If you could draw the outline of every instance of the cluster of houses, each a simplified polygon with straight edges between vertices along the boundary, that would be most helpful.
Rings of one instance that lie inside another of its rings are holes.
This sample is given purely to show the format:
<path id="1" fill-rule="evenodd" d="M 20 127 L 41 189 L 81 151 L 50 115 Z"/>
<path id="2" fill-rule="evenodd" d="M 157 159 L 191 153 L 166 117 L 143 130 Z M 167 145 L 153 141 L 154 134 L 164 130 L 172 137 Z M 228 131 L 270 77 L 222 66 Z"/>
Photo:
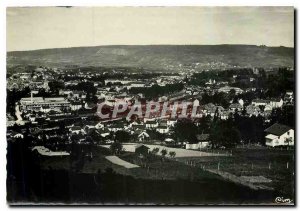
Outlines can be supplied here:
<path id="1" fill-rule="evenodd" d="M 74 112 L 83 110 L 89 111 L 92 115 L 98 104 L 86 102 L 87 92 L 64 88 L 59 90 L 58 96 L 54 97 L 33 97 L 42 88 L 47 91 L 49 90 L 48 81 L 54 80 L 56 74 L 62 74 L 55 70 L 49 71 L 45 68 L 37 68 L 34 75 L 27 73 L 17 73 L 12 75 L 8 81 L 8 89 L 20 89 L 25 86 L 30 87 L 31 93 L 30 97 L 22 98 L 18 104 L 24 118 L 26 118 L 32 123 L 36 121 L 38 113 L 43 113 L 40 117 L 47 121 L 51 117 L 60 115 L 61 119 L 74 116 Z M 183 100 L 192 101 L 194 105 L 198 106 L 197 113 L 197 118 L 201 118 L 207 116 L 215 117 L 216 115 L 220 118 L 224 120 L 228 119 L 230 115 L 236 112 L 245 115 L 252 116 L 256 116 L 260 115 L 266 117 L 270 115 L 273 109 L 283 107 L 285 103 L 293 103 L 294 99 L 294 95 L 293 91 L 287 91 L 284 98 L 260 99 L 255 99 L 246 105 L 243 99 L 239 99 L 236 103 L 231 102 L 228 108 L 210 103 L 204 105 L 200 105 L 201 95 L 205 92 L 210 95 L 217 92 L 228 93 L 234 92 L 235 95 L 250 91 L 235 87 L 228 86 L 227 82 L 221 83 L 211 79 L 206 83 L 207 87 L 187 86 L 181 91 L 163 96 L 158 96 L 158 101 L 163 102 L 167 101 L 172 102 Z M 176 118 L 168 118 L 164 119 L 154 117 L 130 122 L 122 119 L 116 119 L 112 121 L 96 121 L 83 124 L 70 123 L 66 126 L 68 134 L 80 136 L 79 141 L 84 142 L 86 136 L 92 132 L 96 133 L 108 143 L 113 140 L 112 135 L 119 131 L 126 131 L 133 137 L 132 141 L 141 142 L 145 142 L 153 140 L 151 131 L 166 136 L 164 143 L 171 143 L 175 141 L 171 138 L 173 128 L 177 121 Z M 170 76 L 160 76 L 154 77 L 150 80 L 136 80 L 125 78 L 120 79 L 108 78 L 104 81 L 104 86 L 97 86 L 101 83 L 95 82 L 94 85 L 97 91 L 95 96 L 100 100 L 105 102 L 109 106 L 114 106 L 116 102 L 121 100 L 128 103 L 133 103 L 144 98 L 143 93 L 135 94 L 137 95 L 129 94 L 129 90 L 136 88 L 146 88 L 155 85 L 163 86 L 176 83 L 183 82 L 186 76 L 181 74 Z M 294 131 L 287 126 L 276 124 L 266 130 L 266 145 L 272 147 L 280 145 L 294 145 Z M 194 143 L 186 143 L 186 149 L 201 149 L 209 146 L 209 134 L 198 134 Z M 87 80 L 94 76 L 87 74 L 80 74 L 72 76 L 68 72 L 67 77 L 81 77 Z M 80 82 L 80 79 L 65 81 L 66 87 L 76 85 Z M 13 136 L 19 136 L 17 133 Z"/>

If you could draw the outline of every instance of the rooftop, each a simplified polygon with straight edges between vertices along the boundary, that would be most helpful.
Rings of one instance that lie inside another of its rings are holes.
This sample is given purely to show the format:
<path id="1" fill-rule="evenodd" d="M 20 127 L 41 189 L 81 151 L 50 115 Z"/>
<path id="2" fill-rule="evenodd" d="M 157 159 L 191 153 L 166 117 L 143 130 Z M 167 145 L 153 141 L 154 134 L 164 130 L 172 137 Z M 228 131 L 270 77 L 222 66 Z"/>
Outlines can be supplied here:
<path id="1" fill-rule="evenodd" d="M 292 128 L 286 125 L 281 124 L 277 123 L 274 124 L 265 130 L 265 132 L 279 136 L 285 133 L 291 129 L 292 129 Z"/>

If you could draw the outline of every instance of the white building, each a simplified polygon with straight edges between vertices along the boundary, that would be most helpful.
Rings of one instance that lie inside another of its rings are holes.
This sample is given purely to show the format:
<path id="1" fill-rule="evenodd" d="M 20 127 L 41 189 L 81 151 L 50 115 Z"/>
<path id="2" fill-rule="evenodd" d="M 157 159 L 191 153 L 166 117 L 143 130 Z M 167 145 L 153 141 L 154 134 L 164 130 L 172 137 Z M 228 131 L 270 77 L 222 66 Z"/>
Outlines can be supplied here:
<path id="1" fill-rule="evenodd" d="M 206 148 L 209 146 L 209 134 L 199 134 L 195 137 L 197 138 L 197 143 L 187 143 L 186 145 L 186 149 L 192 149 L 197 150 L 201 149 Z"/>
<path id="2" fill-rule="evenodd" d="M 285 146 L 289 145 L 290 146 L 294 146 L 294 130 L 288 126 L 277 123 L 274 124 L 265 130 L 265 131 L 267 134 L 265 137 L 266 141 L 266 145 L 271 147 L 280 146 Z"/>
<path id="3" fill-rule="evenodd" d="M 154 120 L 148 120 L 145 124 L 147 129 L 157 128 L 158 126 L 158 122 L 157 122 Z"/>
<path id="4" fill-rule="evenodd" d="M 283 100 L 279 98 L 280 99 L 271 99 L 270 101 L 270 105 L 274 108 L 281 108 L 283 105 Z"/>
<path id="5" fill-rule="evenodd" d="M 33 97 L 29 97 L 31 98 L 22 98 L 20 101 L 22 110 L 27 110 L 42 111 L 46 108 L 49 110 L 61 109 L 66 108 L 70 108 L 70 102 L 61 97 L 51 98 Z"/>
<path id="6" fill-rule="evenodd" d="M 169 128 L 166 126 L 160 126 L 156 128 L 157 132 L 164 134 L 168 133 L 169 132 Z"/>
<path id="7" fill-rule="evenodd" d="M 218 91 L 219 92 L 229 93 L 231 90 L 234 90 L 236 94 L 240 94 L 244 92 L 243 90 L 237 87 L 224 86 L 224 87 L 219 88 Z"/>

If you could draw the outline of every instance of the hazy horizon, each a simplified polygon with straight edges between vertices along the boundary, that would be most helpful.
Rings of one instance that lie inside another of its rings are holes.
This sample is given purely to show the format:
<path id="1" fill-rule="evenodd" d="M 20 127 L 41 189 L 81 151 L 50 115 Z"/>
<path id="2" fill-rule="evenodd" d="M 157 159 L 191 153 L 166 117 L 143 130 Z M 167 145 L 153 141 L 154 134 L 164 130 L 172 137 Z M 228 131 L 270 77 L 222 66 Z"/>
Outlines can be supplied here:
<path id="1" fill-rule="evenodd" d="M 16 52 L 31 51 L 48 50 L 55 49 L 74 48 L 80 48 L 99 47 L 103 47 L 126 46 L 219 46 L 226 45 L 235 46 L 233 45 L 240 46 L 255 46 L 259 47 L 261 45 L 247 44 L 146 44 L 132 45 L 120 44 L 116 44 L 114 45 L 103 45 L 85 46 L 78 46 L 62 47 L 46 48 L 36 49 L 24 50 L 20 50 L 6 51 L 7 53 L 12 52 Z M 272 47 L 270 48 L 279 47 L 289 48 L 293 48 L 295 47 L 281 46 L 270 46 L 264 45 L 267 47 Z"/>
<path id="2" fill-rule="evenodd" d="M 7 7 L 7 52 L 16 51 L 24 51 L 61 48 L 127 45 L 258 45 L 265 45 L 269 47 L 294 47 L 294 7 L 288 7 L 67 7 Z"/>

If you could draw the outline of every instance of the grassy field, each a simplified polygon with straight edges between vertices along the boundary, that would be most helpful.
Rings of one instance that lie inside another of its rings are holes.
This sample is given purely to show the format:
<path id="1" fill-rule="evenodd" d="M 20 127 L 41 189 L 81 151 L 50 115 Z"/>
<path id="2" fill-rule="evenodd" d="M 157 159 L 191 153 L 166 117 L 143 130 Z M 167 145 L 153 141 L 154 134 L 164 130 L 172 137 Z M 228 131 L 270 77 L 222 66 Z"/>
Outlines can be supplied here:
<path id="1" fill-rule="evenodd" d="M 237 176 L 262 176 L 268 179 L 272 179 L 272 182 L 263 184 L 267 186 L 273 188 L 280 193 L 285 197 L 293 198 L 294 194 L 294 179 L 295 181 L 294 172 L 295 172 L 294 165 L 294 151 L 290 150 L 270 149 L 265 148 L 263 149 L 236 149 L 232 150 L 232 156 L 224 157 L 201 157 L 181 158 L 177 158 L 177 160 L 182 162 L 191 164 L 197 168 L 219 170 L 233 174 Z"/>
<path id="2" fill-rule="evenodd" d="M 143 158 L 132 152 L 125 152 L 119 155 L 120 159 L 141 166 L 138 168 L 126 169 L 125 167 L 114 164 L 104 157 L 111 155 L 109 149 L 95 146 L 92 150 L 94 155 L 92 159 L 86 157 L 80 170 L 75 171 L 69 157 L 40 157 L 40 159 L 36 159 L 40 164 L 46 177 L 52 178 L 47 187 L 50 188 L 55 187 L 54 193 L 60 193 L 55 190 L 62 185 L 60 180 L 59 171 L 66 170 L 60 174 L 64 175 L 66 188 L 73 188 L 69 194 L 71 199 L 78 197 L 78 200 L 103 200 L 103 202 L 112 201 L 121 202 L 142 202 L 179 203 L 205 203 L 215 204 L 224 203 L 266 203 L 268 204 L 273 203 L 277 194 L 272 191 L 262 190 L 256 191 L 244 186 L 239 185 L 225 180 L 220 176 L 209 172 L 202 168 L 203 165 L 212 169 L 217 168 L 217 165 L 220 161 L 222 170 L 227 166 L 231 172 L 236 174 L 243 171 L 242 176 L 250 173 L 245 171 L 250 166 L 241 166 L 247 161 L 252 160 L 256 172 L 258 166 L 263 167 L 264 163 L 268 163 L 269 159 L 274 159 L 274 162 L 281 163 L 290 157 L 291 151 L 282 151 L 280 154 L 276 151 L 266 151 L 260 152 L 237 150 L 233 150 L 233 156 L 222 157 L 222 156 L 179 158 L 170 159 L 155 155 Z M 281 177 L 285 177 L 289 174 L 276 173 L 272 173 L 273 176 Z M 286 183 L 276 187 L 279 189 L 283 186 L 291 183 L 286 180 Z M 101 182 L 103 189 L 98 190 L 96 186 Z M 111 174 L 107 169 L 111 169 L 116 173 Z M 47 182 L 48 178 L 44 178 L 41 182 Z M 286 187 L 286 192 L 292 190 Z M 268 178 L 274 178 L 264 174 Z M 233 168 L 232 163 L 237 166 Z M 95 182 L 99 176 L 100 180 Z M 193 167 L 189 163 L 194 163 Z M 279 195 L 285 197 L 288 195 Z"/>
<path id="3" fill-rule="evenodd" d="M 109 149 L 104 148 L 100 147 L 96 147 L 92 149 L 93 153 L 93 159 L 86 158 L 82 167 L 79 172 L 84 173 L 96 173 L 100 169 L 101 172 L 105 172 L 107 168 L 112 168 L 116 172 L 120 174 L 132 176 L 136 178 L 167 180 L 184 179 L 191 180 L 204 180 L 208 178 L 220 178 L 220 177 L 207 172 L 199 168 L 196 169 L 181 162 L 177 162 L 176 160 L 167 159 L 163 159 L 159 156 L 151 156 L 146 160 L 142 159 L 132 152 L 125 152 L 117 156 L 121 159 L 130 163 L 140 166 L 140 168 L 136 168 L 128 169 L 120 165 L 115 164 L 106 159 L 105 156 L 111 155 Z M 41 166 L 45 169 L 59 169 L 72 170 L 72 165 L 69 157 L 49 157 L 41 159 Z"/>

